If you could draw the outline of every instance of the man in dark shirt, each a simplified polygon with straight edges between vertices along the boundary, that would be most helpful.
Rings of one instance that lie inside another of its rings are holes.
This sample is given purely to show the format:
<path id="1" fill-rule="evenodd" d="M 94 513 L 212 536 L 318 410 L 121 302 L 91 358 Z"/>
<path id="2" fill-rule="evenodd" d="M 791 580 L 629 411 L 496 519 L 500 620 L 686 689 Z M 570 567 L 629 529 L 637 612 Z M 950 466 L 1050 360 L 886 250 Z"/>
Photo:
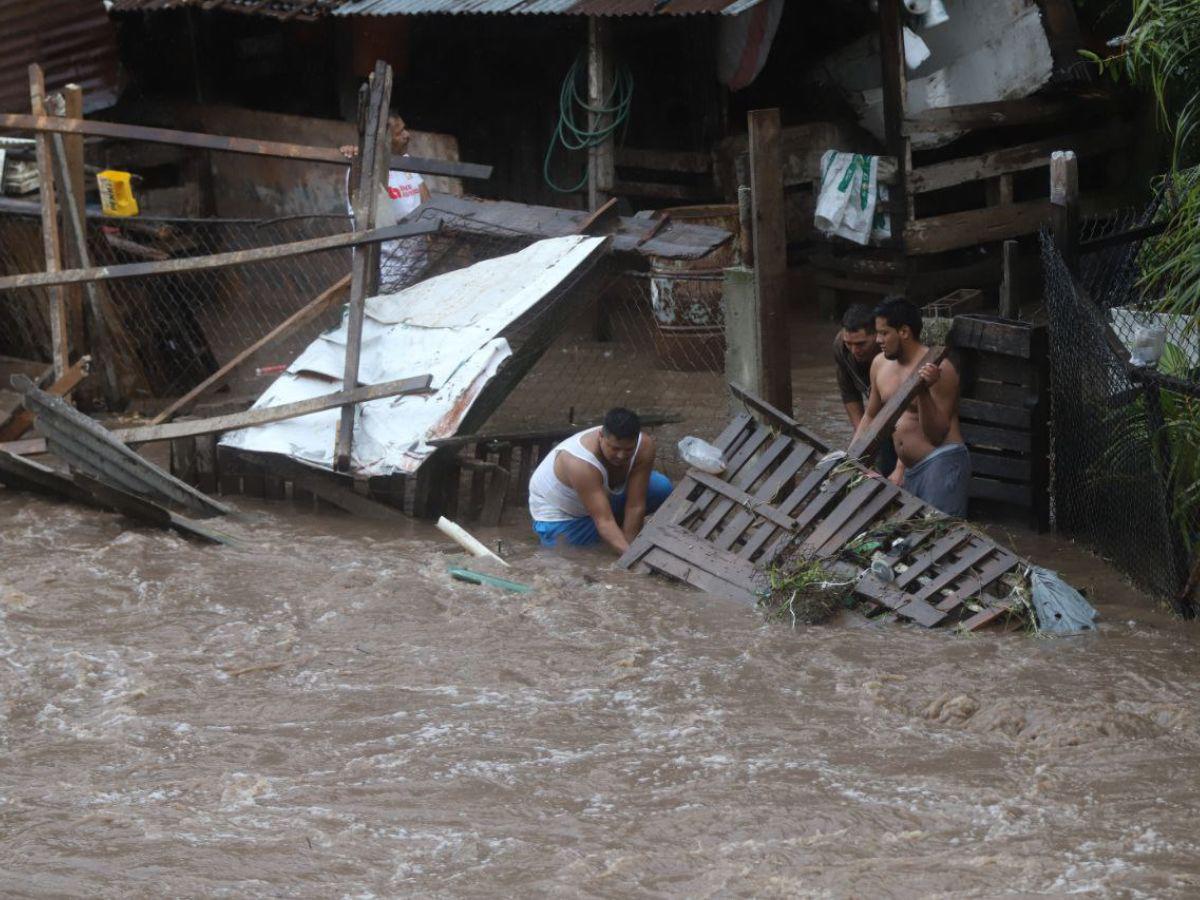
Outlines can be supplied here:
<path id="1" fill-rule="evenodd" d="M 866 304 L 854 304 L 843 314 L 842 327 L 835 339 L 833 351 L 840 395 L 852 427 L 856 432 L 864 414 L 865 403 L 870 393 L 870 373 L 872 362 L 881 349 L 876 341 L 874 309 Z M 876 467 L 885 477 L 891 474 L 896 465 L 895 451 L 890 440 L 883 440 L 877 456 Z"/>

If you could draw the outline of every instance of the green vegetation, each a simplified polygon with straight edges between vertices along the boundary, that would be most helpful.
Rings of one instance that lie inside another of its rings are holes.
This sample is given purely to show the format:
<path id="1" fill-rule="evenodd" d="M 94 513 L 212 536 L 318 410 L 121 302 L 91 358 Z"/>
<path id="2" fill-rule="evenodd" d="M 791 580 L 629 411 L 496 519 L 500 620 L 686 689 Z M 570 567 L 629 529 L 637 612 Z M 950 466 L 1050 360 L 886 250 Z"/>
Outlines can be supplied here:
<path id="1" fill-rule="evenodd" d="M 826 622 L 840 609 L 847 608 L 853 604 L 853 580 L 840 579 L 817 560 L 797 555 L 781 566 L 772 568 L 770 572 L 770 593 L 758 603 L 770 617 L 789 622 L 794 627 L 798 624 L 814 625 Z"/>

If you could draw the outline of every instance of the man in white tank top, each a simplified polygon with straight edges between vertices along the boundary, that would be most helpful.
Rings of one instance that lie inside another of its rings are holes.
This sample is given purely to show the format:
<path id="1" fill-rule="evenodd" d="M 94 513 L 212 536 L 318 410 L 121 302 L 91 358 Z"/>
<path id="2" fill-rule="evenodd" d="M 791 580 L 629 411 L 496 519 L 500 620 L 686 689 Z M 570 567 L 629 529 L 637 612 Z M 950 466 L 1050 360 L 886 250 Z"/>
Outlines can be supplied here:
<path id="1" fill-rule="evenodd" d="M 656 449 L 654 438 L 641 432 L 639 416 L 626 408 L 614 408 L 607 413 L 601 427 L 582 431 L 560 443 L 539 464 L 529 482 L 529 507 L 534 529 L 545 547 L 565 543 L 581 547 L 602 540 L 618 553 L 623 553 L 642 528 L 646 515 L 656 510 L 669 495 L 673 486 L 664 474 L 653 470 Z"/>

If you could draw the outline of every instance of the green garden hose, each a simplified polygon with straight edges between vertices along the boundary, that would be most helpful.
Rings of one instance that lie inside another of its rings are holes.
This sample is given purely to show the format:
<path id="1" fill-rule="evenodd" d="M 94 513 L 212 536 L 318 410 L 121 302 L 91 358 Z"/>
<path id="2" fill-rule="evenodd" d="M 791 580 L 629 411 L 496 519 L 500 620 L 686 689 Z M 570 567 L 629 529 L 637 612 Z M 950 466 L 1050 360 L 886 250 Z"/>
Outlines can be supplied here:
<path id="1" fill-rule="evenodd" d="M 586 94 L 586 66 L 582 55 L 573 63 L 564 80 L 560 91 L 558 120 L 545 155 L 543 167 L 544 180 L 550 188 L 559 193 L 573 193 L 579 191 L 587 184 L 589 172 L 586 166 L 582 177 L 573 187 L 564 188 L 555 183 L 550 173 L 550 164 L 554 150 L 560 143 L 567 151 L 586 150 L 599 146 L 627 124 L 632 100 L 634 83 L 632 74 L 626 65 L 619 66 L 612 86 L 603 104 L 595 107 L 588 104 Z M 611 117 L 608 125 L 595 131 L 581 126 L 575 118 L 580 114 L 586 119 L 588 113 Z M 581 74 L 584 87 L 584 96 L 580 95 Z"/>

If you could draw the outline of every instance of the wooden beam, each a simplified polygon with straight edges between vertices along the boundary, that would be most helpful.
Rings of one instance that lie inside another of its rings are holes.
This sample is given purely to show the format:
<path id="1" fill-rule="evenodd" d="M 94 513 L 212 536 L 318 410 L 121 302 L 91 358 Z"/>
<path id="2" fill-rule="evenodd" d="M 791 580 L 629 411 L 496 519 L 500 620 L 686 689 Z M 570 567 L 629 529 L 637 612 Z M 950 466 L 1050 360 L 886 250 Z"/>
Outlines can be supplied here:
<path id="1" fill-rule="evenodd" d="M 1071 149 L 1082 155 L 1096 155 L 1129 145 L 1129 131 L 1118 127 L 1109 126 L 1086 132 L 1059 136 L 960 159 L 956 159 L 914 169 L 909 178 L 910 188 L 915 194 L 938 190 L 968 182 L 992 178 L 1007 174 L 1048 166 L 1054 150 Z"/>
<path id="2" fill-rule="evenodd" d="M 911 164 L 909 143 L 902 128 L 907 106 L 907 81 L 900 4 L 895 2 L 878 2 L 878 13 L 885 141 L 887 154 L 895 158 L 897 169 L 896 179 L 889 189 L 891 234 L 895 245 L 903 248 L 906 235 L 905 225 L 909 217 L 908 174 Z"/>
<path id="3" fill-rule="evenodd" d="M 593 235 L 602 234 L 608 229 L 616 227 L 619 221 L 618 201 L 616 197 L 611 197 L 592 212 L 587 217 L 576 229 L 576 233 Z"/>
<path id="4" fill-rule="evenodd" d="M 1055 242 L 1069 269 L 1073 272 L 1077 270 L 1079 243 L 1079 200 L 1078 161 L 1074 151 L 1055 151 L 1050 158 L 1050 203 L 1052 207 L 1052 222 Z"/>
<path id="5" fill-rule="evenodd" d="M 402 395 L 426 392 L 431 388 L 431 376 L 423 375 L 333 393 L 310 399 L 272 407 L 266 407 L 210 418 L 118 429 L 107 432 L 110 436 L 126 444 L 140 444 L 208 434 L 214 434 L 281 421 L 339 407 Z M 25 454 L 45 452 L 35 441 L 20 441 L 0 446 L 0 450 Z"/>
<path id="6" fill-rule="evenodd" d="M 150 383 L 135 352 L 137 344 L 127 331 L 123 318 L 111 301 L 105 285 L 97 282 L 88 282 L 84 285 L 101 351 L 106 393 L 110 403 L 116 404 L 138 389 L 150 394 Z M 64 211 L 63 219 L 69 236 L 68 243 L 81 267 L 80 271 L 88 269 L 90 265 L 84 209 L 75 202 L 78 194 L 70 168 L 63 135 L 53 134 L 52 139 L 52 154 L 57 164 L 59 177 L 63 187 Z M 118 372 L 120 360 L 129 380 L 129 391 L 125 390 Z"/>
<path id="7" fill-rule="evenodd" d="M 864 430 L 855 435 L 846 451 L 848 457 L 865 463 L 873 456 L 881 440 L 892 431 L 895 424 L 924 386 L 919 375 L 920 368 L 927 364 L 938 365 L 947 355 L 947 347 L 936 346 L 930 348 L 908 377 Z"/>
<path id="8" fill-rule="evenodd" d="M 233 453 L 240 461 L 268 474 L 281 476 L 286 480 L 292 481 L 294 486 L 309 491 L 320 499 L 346 512 L 372 520 L 395 522 L 405 521 L 409 518 L 398 510 L 355 492 L 352 488 L 350 479 L 345 476 L 313 468 L 282 454 L 255 452 L 235 449 Z"/>
<path id="9" fill-rule="evenodd" d="M 348 166 L 351 162 L 335 147 L 320 147 L 215 135 L 102 121 L 35 115 L 0 114 L 0 131 L 73 134 L 157 143 L 242 154 Z M 490 178 L 492 166 L 406 156 L 393 156 L 391 168 L 421 174 L 480 179 Z"/>
<path id="10" fill-rule="evenodd" d="M 91 356 L 83 356 L 66 371 L 65 375 L 46 388 L 47 393 L 60 397 L 68 396 L 75 387 L 88 376 Z M 34 415 L 26 409 L 20 407 L 0 428 L 0 442 L 17 441 L 33 425 Z"/>
<path id="11" fill-rule="evenodd" d="M 392 88 L 392 70 L 386 63 L 378 60 L 372 75 L 366 120 L 360 138 L 358 155 L 361 160 L 360 179 L 354 199 L 354 215 L 356 226 L 372 230 L 375 226 L 378 209 L 379 184 L 387 184 L 387 143 L 391 135 L 386 121 Z M 353 256 L 344 366 L 343 390 L 349 390 L 357 385 L 361 351 L 362 328 L 365 316 L 365 300 L 378 278 L 378 247 Z M 350 469 L 355 407 L 348 403 L 342 409 L 336 436 L 334 454 L 334 470 L 344 472 Z"/>
<path id="12" fill-rule="evenodd" d="M 1007 240 L 1003 243 L 1002 260 L 1002 277 L 999 292 L 999 316 L 1008 319 L 1016 319 L 1019 314 L 1019 305 L 1015 290 L 1016 270 L 1020 245 L 1014 240 Z"/>
<path id="13" fill-rule="evenodd" d="M 778 409 L 790 411 L 792 407 L 791 367 L 788 312 L 786 290 L 787 266 L 782 173 L 780 113 L 778 109 L 752 110 L 748 115 L 753 211 L 754 273 L 761 320 L 765 394 L 765 400 Z"/>
<path id="14" fill-rule="evenodd" d="M 598 112 L 609 103 L 615 76 L 612 54 L 612 26 L 606 18 L 590 15 L 587 20 L 588 35 L 587 54 L 588 98 L 588 129 L 594 134 L 612 128 L 612 113 Z M 610 133 L 604 140 L 588 148 L 588 209 L 596 210 L 604 204 L 613 190 L 615 178 L 613 137 Z"/>
<path id="15" fill-rule="evenodd" d="M 62 264 L 55 185 L 50 141 L 47 135 L 38 134 L 36 138 L 36 153 L 39 181 L 41 224 L 46 273 L 53 274 L 61 270 Z M 51 328 L 51 356 L 56 379 L 62 379 L 69 366 L 69 340 L 65 291 L 55 285 L 50 285 L 47 296 L 49 301 L 47 313 Z M 45 87 L 43 70 L 34 62 L 28 67 L 31 107 L 35 116 L 45 116 Z"/>
<path id="16" fill-rule="evenodd" d="M 687 151 L 675 151 L 618 147 L 615 151 L 615 164 L 618 166 L 655 171 L 681 172 L 691 174 L 709 174 L 712 170 L 712 156 L 707 153 Z"/>
<path id="17" fill-rule="evenodd" d="M 64 145 L 66 156 L 66 168 L 69 173 L 69 179 L 62 190 L 71 190 L 76 210 L 84 210 L 86 206 L 84 155 L 84 142 L 81 134 L 64 137 Z M 77 355 L 86 353 L 86 332 L 84 324 L 84 292 L 77 285 L 65 289 L 71 350 Z M 83 118 L 83 92 L 81 87 L 75 84 L 67 84 L 61 92 L 64 102 L 63 116 L 70 118 Z M 85 264 L 78 259 L 70 241 L 67 241 L 65 263 L 69 268 L 85 268 Z"/>
<path id="18" fill-rule="evenodd" d="M 134 263 L 51 273 L 37 273 L 0 277 L 0 291 L 16 289 L 191 272 L 267 261 L 345 247 L 356 246 L 438 232 L 441 221 L 427 222 L 422 221 L 286 243 L 267 247 L 157 262 Z"/>
<path id="19" fill-rule="evenodd" d="M 215 372 L 186 394 L 169 405 L 151 420 L 151 425 L 159 425 L 186 411 L 199 399 L 224 383 L 235 370 L 262 349 L 290 334 L 303 325 L 319 317 L 338 302 L 351 282 L 348 274 L 262 337 L 241 351 Z"/>
<path id="20" fill-rule="evenodd" d="M 906 251 L 913 255 L 933 254 L 949 250 L 1006 240 L 1035 232 L 1051 219 L 1051 204 L 1047 199 L 1015 203 L 1008 206 L 992 207 L 949 214 L 910 221 L 906 230 Z"/>
<path id="21" fill-rule="evenodd" d="M 1108 95 L 1093 94 L 1053 98 L 1035 96 L 1023 98 L 928 109 L 908 115 L 904 118 L 902 130 L 904 135 L 965 131 L 1017 125 L 1059 121 L 1065 118 L 1078 116 L 1081 111 L 1098 111 L 1113 101 Z"/>

